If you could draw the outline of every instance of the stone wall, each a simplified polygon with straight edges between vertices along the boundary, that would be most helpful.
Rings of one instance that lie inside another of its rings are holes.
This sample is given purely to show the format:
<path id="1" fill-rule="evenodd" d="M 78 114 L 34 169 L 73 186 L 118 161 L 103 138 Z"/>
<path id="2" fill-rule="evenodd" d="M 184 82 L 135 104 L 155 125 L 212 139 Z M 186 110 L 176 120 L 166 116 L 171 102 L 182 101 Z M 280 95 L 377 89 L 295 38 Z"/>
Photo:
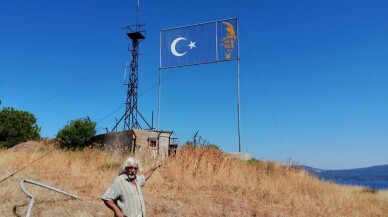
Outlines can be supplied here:
<path id="1" fill-rule="evenodd" d="M 116 132 L 112 132 L 104 134 L 97 135 L 91 138 L 92 143 L 102 145 L 105 150 L 113 152 L 118 151 L 126 151 L 130 152 L 133 148 L 132 144 L 134 140 L 133 139 L 134 135 L 132 130 L 128 130 L 126 131 Z"/>
<path id="2" fill-rule="evenodd" d="M 161 131 L 144 130 L 134 129 L 135 130 L 130 130 L 118 132 L 113 132 L 99 135 L 92 137 L 92 143 L 99 144 L 103 146 L 105 150 L 110 151 L 127 151 L 132 153 L 145 152 L 149 152 L 149 154 L 155 157 L 158 156 L 167 156 L 169 152 L 171 132 Z"/>

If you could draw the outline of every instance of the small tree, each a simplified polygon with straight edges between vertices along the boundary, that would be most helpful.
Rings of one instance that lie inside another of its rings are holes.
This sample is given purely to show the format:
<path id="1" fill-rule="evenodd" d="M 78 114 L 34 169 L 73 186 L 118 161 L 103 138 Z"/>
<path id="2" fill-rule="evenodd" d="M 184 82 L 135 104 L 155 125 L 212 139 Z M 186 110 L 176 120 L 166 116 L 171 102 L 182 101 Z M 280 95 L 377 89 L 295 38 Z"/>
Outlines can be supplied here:
<path id="1" fill-rule="evenodd" d="M 65 127 L 58 132 L 56 138 L 59 142 L 61 148 L 76 149 L 83 148 L 89 144 L 90 142 L 91 137 L 95 135 L 96 133 L 95 126 L 96 128 L 96 123 L 86 118 L 81 118 L 79 119 L 73 120 L 68 123 Z"/>
<path id="2" fill-rule="evenodd" d="M 0 147 L 4 147 L 9 148 L 15 146 L 16 144 L 30 140 L 36 140 L 40 139 L 40 133 L 41 128 L 36 124 L 37 120 L 34 115 L 28 112 L 15 109 L 10 107 L 4 107 L 0 112 Z"/>

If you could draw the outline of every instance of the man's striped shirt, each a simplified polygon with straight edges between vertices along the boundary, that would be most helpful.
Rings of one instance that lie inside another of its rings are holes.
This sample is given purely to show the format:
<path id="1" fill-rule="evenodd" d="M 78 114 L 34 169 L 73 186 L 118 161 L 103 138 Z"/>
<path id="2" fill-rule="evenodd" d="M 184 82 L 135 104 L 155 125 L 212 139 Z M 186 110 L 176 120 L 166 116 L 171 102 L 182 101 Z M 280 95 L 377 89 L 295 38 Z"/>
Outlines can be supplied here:
<path id="1" fill-rule="evenodd" d="M 142 192 L 140 186 L 143 186 L 145 183 L 145 177 L 142 175 L 136 177 L 136 186 L 131 183 L 128 179 L 127 175 L 123 173 L 116 178 L 113 182 L 111 186 L 107 189 L 102 198 L 104 200 L 113 200 L 120 209 L 124 213 L 129 217 L 145 217 L 145 206 L 143 197 Z"/>

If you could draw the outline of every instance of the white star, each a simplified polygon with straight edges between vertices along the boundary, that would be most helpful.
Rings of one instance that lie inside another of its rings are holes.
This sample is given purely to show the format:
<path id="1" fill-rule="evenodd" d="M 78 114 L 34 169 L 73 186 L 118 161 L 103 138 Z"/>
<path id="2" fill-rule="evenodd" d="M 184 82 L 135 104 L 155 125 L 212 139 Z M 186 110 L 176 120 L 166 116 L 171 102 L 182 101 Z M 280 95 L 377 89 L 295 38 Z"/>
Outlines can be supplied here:
<path id="1" fill-rule="evenodd" d="M 190 48 L 191 50 L 193 47 L 197 47 L 195 45 L 196 42 L 192 42 L 191 40 L 189 45 L 188 45 Z"/>

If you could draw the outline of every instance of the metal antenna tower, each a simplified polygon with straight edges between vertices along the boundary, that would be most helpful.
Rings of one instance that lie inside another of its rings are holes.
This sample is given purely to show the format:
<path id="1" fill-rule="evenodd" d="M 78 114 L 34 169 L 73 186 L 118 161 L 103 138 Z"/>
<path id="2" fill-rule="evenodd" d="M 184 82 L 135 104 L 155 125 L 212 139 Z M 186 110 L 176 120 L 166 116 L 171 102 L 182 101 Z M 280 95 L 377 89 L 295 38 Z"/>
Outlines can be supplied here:
<path id="1" fill-rule="evenodd" d="M 137 10 L 136 25 L 124 27 L 127 35 L 131 40 L 132 47 L 128 50 L 131 52 L 132 58 L 130 65 L 124 66 L 130 68 L 130 74 L 128 78 L 128 83 L 123 84 L 127 86 L 126 109 L 124 114 L 116 124 L 112 131 L 112 132 L 117 130 L 117 127 L 124 118 L 124 130 L 129 129 L 142 129 L 142 128 L 138 121 L 138 114 L 151 130 L 152 128 L 140 113 L 137 106 L 138 96 L 138 59 L 139 53 L 138 51 L 139 47 L 139 43 L 145 39 L 145 30 L 141 30 L 142 25 L 139 24 L 139 9 L 140 5 L 139 0 L 137 2 Z"/>

